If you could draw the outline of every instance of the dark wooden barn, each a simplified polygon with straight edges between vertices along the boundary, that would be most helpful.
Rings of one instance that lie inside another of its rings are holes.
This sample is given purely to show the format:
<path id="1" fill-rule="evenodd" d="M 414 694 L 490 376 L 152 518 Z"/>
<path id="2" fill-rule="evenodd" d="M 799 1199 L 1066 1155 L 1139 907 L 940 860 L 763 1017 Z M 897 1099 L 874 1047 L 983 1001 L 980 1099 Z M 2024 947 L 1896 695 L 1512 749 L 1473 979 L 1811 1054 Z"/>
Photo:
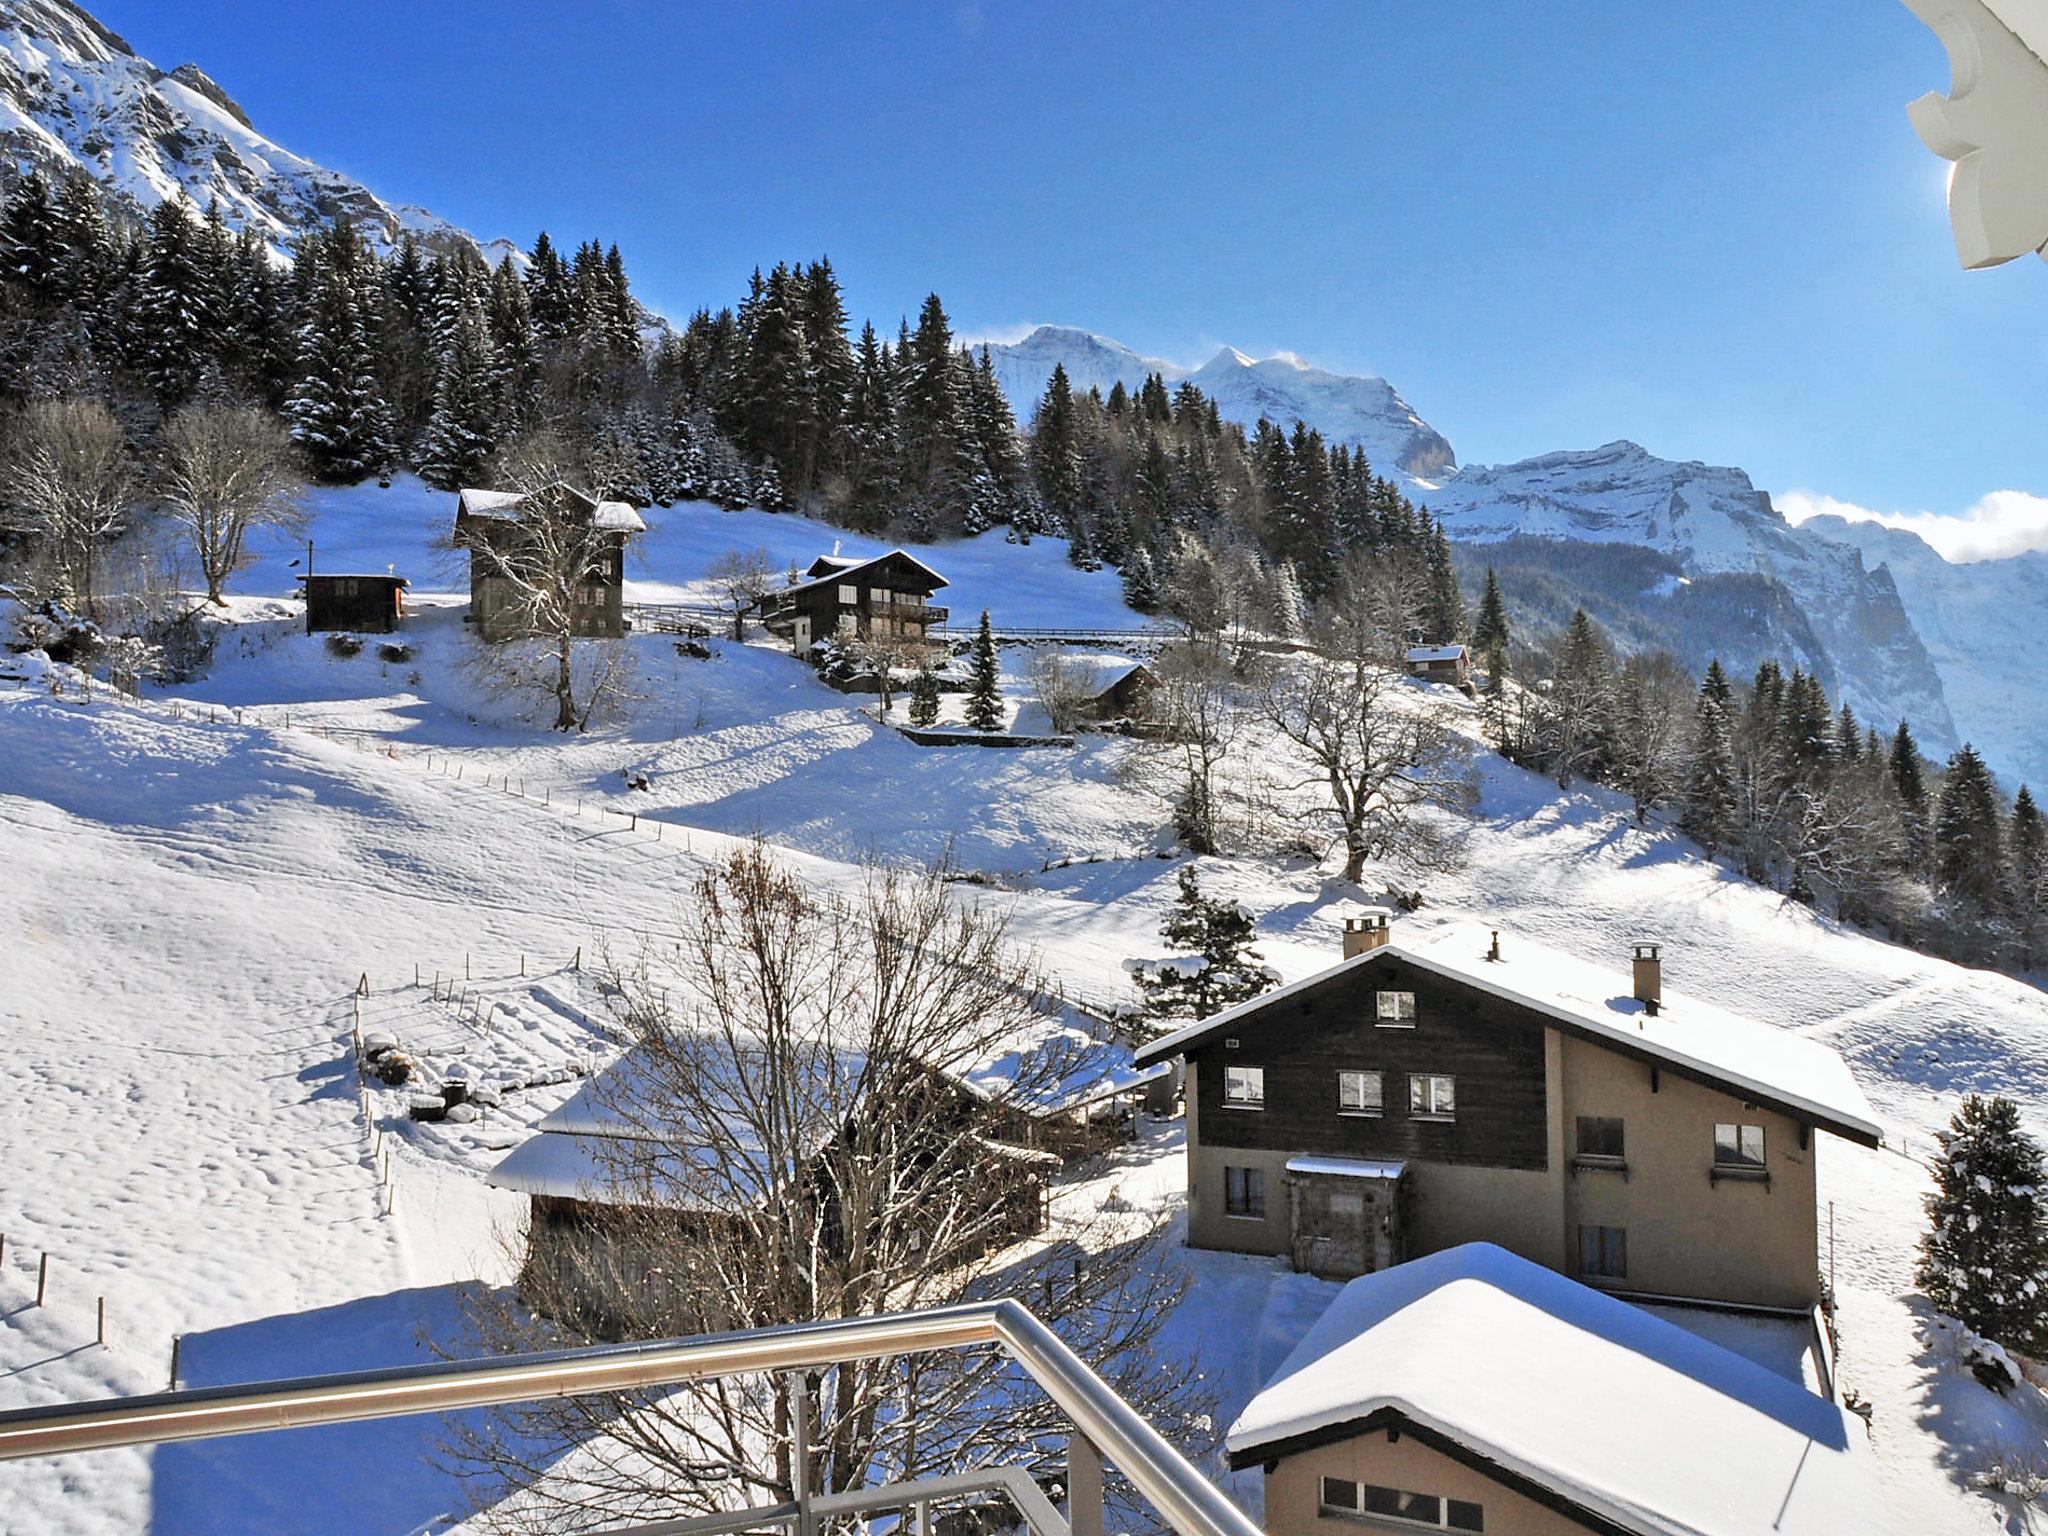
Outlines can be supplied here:
<path id="1" fill-rule="evenodd" d="M 392 633 L 403 617 L 403 593 L 409 584 L 408 579 L 394 574 L 322 573 L 299 576 L 304 588 L 307 633 L 338 632 Z"/>

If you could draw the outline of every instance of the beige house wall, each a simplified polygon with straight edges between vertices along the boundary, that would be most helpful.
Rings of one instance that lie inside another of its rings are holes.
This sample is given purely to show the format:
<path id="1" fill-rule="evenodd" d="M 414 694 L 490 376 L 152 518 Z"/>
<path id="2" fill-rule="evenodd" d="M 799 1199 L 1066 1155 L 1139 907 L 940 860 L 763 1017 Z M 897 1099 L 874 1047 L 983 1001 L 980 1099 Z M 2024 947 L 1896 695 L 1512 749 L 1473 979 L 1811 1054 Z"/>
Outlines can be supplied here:
<path id="1" fill-rule="evenodd" d="M 1581 1536 L 1592 1527 L 1539 1503 L 1405 1434 L 1390 1443 L 1382 1429 L 1285 1457 L 1264 1477 L 1264 1529 L 1272 1536 L 1359 1536 L 1360 1531 L 1414 1530 L 1409 1524 L 1319 1514 L 1321 1477 L 1330 1476 L 1475 1502 L 1482 1506 L 1486 1536 Z"/>
<path id="2" fill-rule="evenodd" d="M 1569 1176 L 1565 1209 L 1568 1273 L 1577 1274 L 1576 1228 L 1581 1224 L 1627 1228 L 1627 1279 L 1605 1283 L 1629 1291 L 1710 1299 L 1764 1307 L 1808 1308 L 1819 1300 L 1815 1134 L 1802 1149 L 1798 1124 L 1780 1113 L 1744 1105 L 1727 1094 L 1661 1071 L 1653 1092 L 1649 1066 L 1579 1040 L 1564 1041 L 1563 1128 L 1575 1147 L 1577 1115 L 1621 1117 L 1627 1172 L 1581 1169 Z M 1712 1177 L 1715 1124 L 1725 1122 L 1763 1125 L 1768 1182 Z"/>

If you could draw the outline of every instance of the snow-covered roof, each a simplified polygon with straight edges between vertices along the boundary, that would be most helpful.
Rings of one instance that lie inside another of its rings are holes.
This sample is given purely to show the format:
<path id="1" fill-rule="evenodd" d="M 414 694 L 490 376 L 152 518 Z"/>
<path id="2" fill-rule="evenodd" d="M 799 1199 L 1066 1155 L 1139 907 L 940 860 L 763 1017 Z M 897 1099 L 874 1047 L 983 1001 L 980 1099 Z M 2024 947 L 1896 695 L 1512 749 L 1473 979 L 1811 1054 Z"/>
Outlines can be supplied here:
<path id="1" fill-rule="evenodd" d="M 458 492 L 458 517 L 496 521 L 513 522 L 520 520 L 525 503 L 533 496 L 554 492 L 565 493 L 589 509 L 592 525 L 602 530 L 632 533 L 646 532 L 646 524 L 638 512 L 626 502 L 596 499 L 564 483 L 559 482 L 540 491 L 522 492 L 464 488 Z"/>
<path id="2" fill-rule="evenodd" d="M 946 579 L 923 562 L 899 548 L 873 557 L 861 558 L 838 556 L 821 557 L 811 566 L 814 571 L 821 565 L 829 567 L 825 574 L 780 590 L 773 596 L 782 597 L 842 581 L 848 576 L 892 560 L 901 560 L 929 577 L 933 590 L 948 585 Z"/>
<path id="3" fill-rule="evenodd" d="M 493 1167 L 486 1176 L 487 1184 L 516 1192 L 600 1204 L 652 1205 L 672 1209 L 708 1209 L 727 1203 L 732 1179 L 709 1180 L 684 1176 L 681 1162 L 665 1149 L 659 1155 L 633 1149 L 630 1138 L 542 1131 L 526 1140 Z M 696 1159 L 708 1155 L 698 1148 Z"/>
<path id="4" fill-rule="evenodd" d="M 1615 973 L 1519 937 L 1503 936 L 1499 960 L 1488 959 L 1492 930 L 1477 923 L 1454 923 L 1417 936 L 1397 927 L 1388 943 L 1141 1046 L 1135 1058 L 1141 1064 L 1182 1054 L 1200 1041 L 1247 1023 L 1306 989 L 1396 958 L 1533 1010 L 1598 1043 L 1659 1061 L 1857 1141 L 1875 1145 L 1883 1138 L 1875 1114 L 1841 1054 L 1825 1044 L 1666 990 L 1655 1018 L 1633 997 L 1631 984 Z"/>
<path id="5" fill-rule="evenodd" d="M 410 586 L 409 579 L 391 572 L 322 571 L 300 574 L 295 579 L 300 582 L 335 580 L 356 580 L 390 582 L 402 587 Z"/>
<path id="6" fill-rule="evenodd" d="M 1461 644 L 1442 645 L 1420 645 L 1408 647 L 1405 658 L 1411 664 L 1454 662 L 1463 658 L 1467 648 Z"/>
<path id="7" fill-rule="evenodd" d="M 1361 1159 L 1320 1155 L 1304 1155 L 1290 1158 L 1285 1170 L 1295 1173 L 1386 1180 L 1398 1179 L 1405 1173 L 1406 1163 L 1398 1160 Z"/>
<path id="8" fill-rule="evenodd" d="M 1503 1482 L 1536 1490 L 1615 1528 L 1644 1536 L 1826 1536 L 1883 1529 L 1885 1524 L 1865 1429 L 1831 1401 L 1721 1346 L 1490 1244 L 1469 1244 L 1352 1280 L 1232 1425 L 1225 1440 L 1233 1465 L 1243 1466 L 1384 1425 L 1409 1425 L 1417 1436 L 1446 1439 L 1496 1467 Z"/>

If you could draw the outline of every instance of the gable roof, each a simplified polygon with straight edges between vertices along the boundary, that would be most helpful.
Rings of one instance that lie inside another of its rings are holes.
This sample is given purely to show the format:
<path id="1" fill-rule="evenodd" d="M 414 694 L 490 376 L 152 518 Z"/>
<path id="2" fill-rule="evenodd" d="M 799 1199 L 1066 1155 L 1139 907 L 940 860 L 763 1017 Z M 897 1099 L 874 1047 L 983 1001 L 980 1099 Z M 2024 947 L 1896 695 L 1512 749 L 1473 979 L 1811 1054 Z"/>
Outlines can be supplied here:
<path id="1" fill-rule="evenodd" d="M 1504 936 L 1499 961 L 1487 959 L 1492 930 L 1479 924 L 1456 923 L 1419 935 L 1398 927 L 1389 943 L 1162 1037 L 1135 1053 L 1139 1065 L 1184 1054 L 1227 1031 L 1255 1025 L 1288 999 L 1396 959 L 1535 1012 L 1582 1039 L 1662 1065 L 1866 1145 L 1880 1145 L 1883 1129 L 1840 1053 L 1819 1042 L 1666 990 L 1658 1015 L 1651 1017 L 1622 977 L 1519 937 Z"/>
<path id="2" fill-rule="evenodd" d="M 1411 645 L 1406 652 L 1406 661 L 1411 664 L 1420 664 L 1458 661 L 1466 655 L 1466 648 L 1463 644 L 1454 643 L 1442 645 Z"/>
<path id="3" fill-rule="evenodd" d="M 458 493 L 457 518 L 507 522 L 521 521 L 528 500 L 544 494 L 561 494 L 571 499 L 584 509 L 594 526 L 609 531 L 636 533 L 646 531 L 646 524 L 637 511 L 626 502 L 600 500 L 564 482 L 555 483 L 530 492 L 462 488 Z"/>
<path id="4" fill-rule="evenodd" d="M 872 557 L 824 556 L 813 562 L 809 572 L 811 579 L 783 589 L 772 596 L 783 597 L 843 581 L 852 576 L 892 561 L 904 562 L 929 578 L 933 590 L 947 586 L 947 579 L 900 548 Z"/>
<path id="5" fill-rule="evenodd" d="M 1398 1428 L 1532 1496 L 1575 1513 L 1597 1529 L 1643 1536 L 1818 1536 L 1882 1529 L 1884 1521 L 1865 1430 L 1832 1402 L 1781 1375 L 1661 1318 L 1487 1243 L 1456 1247 L 1351 1281 L 1230 1427 L 1225 1440 L 1232 1466 L 1251 1465 L 1384 1426 Z"/>

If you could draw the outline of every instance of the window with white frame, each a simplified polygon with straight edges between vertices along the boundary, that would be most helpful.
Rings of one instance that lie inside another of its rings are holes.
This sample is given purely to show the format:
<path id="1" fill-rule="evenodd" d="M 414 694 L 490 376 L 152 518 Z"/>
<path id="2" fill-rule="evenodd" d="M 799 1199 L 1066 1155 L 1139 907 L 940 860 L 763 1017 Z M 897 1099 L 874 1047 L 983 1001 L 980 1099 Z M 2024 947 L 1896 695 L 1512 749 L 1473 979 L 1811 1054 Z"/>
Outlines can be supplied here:
<path id="1" fill-rule="evenodd" d="M 1319 1490 L 1319 1510 L 1322 1515 L 1361 1520 L 1367 1524 L 1395 1523 L 1428 1529 L 1481 1533 L 1485 1531 L 1483 1506 L 1476 1502 L 1335 1477 L 1322 1477 Z"/>
<path id="2" fill-rule="evenodd" d="M 1232 1217 L 1250 1219 L 1263 1219 L 1266 1213 L 1266 1185 L 1265 1172 L 1262 1168 L 1225 1165 L 1225 1214 Z"/>
<path id="3" fill-rule="evenodd" d="M 1762 1173 L 1766 1168 L 1764 1128 L 1760 1125 L 1720 1123 L 1715 1126 L 1714 1141 L 1714 1166 L 1720 1171 Z"/>
<path id="4" fill-rule="evenodd" d="M 1416 1074 L 1409 1077 L 1409 1111 L 1411 1119 L 1453 1119 L 1456 1111 L 1455 1079 L 1451 1075 Z"/>
<path id="5" fill-rule="evenodd" d="M 1416 995 L 1413 991 L 1381 990 L 1375 993 L 1375 1023 L 1383 1027 L 1414 1027 L 1416 1015 Z"/>
<path id="6" fill-rule="evenodd" d="M 1346 1069 L 1338 1072 L 1339 1108 L 1340 1114 L 1379 1116 L 1383 1108 L 1383 1075 L 1380 1071 Z"/>
<path id="7" fill-rule="evenodd" d="M 1226 1066 L 1224 1070 L 1224 1092 L 1223 1101 L 1226 1107 L 1253 1109 L 1264 1108 L 1264 1072 L 1262 1067 L 1238 1066 Z"/>
<path id="8" fill-rule="evenodd" d="M 838 589 L 839 601 L 842 605 L 857 606 L 859 601 L 859 590 L 857 586 L 852 584 L 841 584 Z"/>

